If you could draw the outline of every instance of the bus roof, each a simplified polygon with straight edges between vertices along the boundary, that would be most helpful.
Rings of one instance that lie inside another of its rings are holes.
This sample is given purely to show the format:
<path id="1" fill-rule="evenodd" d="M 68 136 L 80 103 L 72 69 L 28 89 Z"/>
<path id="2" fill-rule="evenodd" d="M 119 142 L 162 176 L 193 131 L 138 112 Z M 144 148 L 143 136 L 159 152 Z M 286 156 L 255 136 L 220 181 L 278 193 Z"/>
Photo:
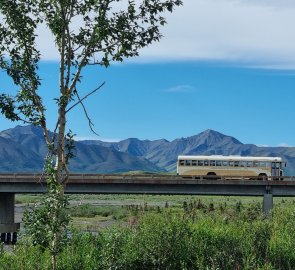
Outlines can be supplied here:
<path id="1" fill-rule="evenodd" d="M 261 161 L 278 162 L 282 162 L 282 158 L 280 157 L 264 157 L 244 156 L 239 156 L 233 155 L 229 156 L 217 155 L 204 156 L 184 155 L 179 155 L 178 158 L 178 160 L 221 160 L 240 161 Z"/>

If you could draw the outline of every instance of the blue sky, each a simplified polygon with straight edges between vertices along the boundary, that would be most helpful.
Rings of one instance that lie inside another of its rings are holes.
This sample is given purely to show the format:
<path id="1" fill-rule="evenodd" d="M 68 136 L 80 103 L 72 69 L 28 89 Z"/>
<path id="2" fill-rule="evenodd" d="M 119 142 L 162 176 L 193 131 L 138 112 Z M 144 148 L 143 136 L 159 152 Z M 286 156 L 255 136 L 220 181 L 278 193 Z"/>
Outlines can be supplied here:
<path id="1" fill-rule="evenodd" d="M 213 129 L 236 138 L 245 143 L 274 146 L 282 145 L 295 146 L 295 69 L 295 31 L 292 26 L 295 22 L 295 2 L 286 0 L 279 1 L 213 0 L 184 0 L 184 6 L 168 17 L 168 24 L 163 30 L 164 37 L 161 42 L 143 50 L 139 58 L 120 64 L 116 64 L 107 69 L 95 67 L 87 68 L 84 73 L 84 80 L 80 87 L 80 91 L 85 94 L 95 88 L 102 82 L 107 82 L 103 88 L 86 101 L 88 112 L 100 137 L 93 135 L 89 129 L 81 108 L 77 108 L 69 114 L 68 125 L 77 135 L 78 139 L 118 140 L 133 137 L 152 140 L 164 138 L 170 140 L 194 135 L 207 129 Z M 39 74 L 44 78 L 41 92 L 48 107 L 47 114 L 49 126 L 53 128 L 56 114 L 53 100 L 58 81 L 58 68 L 54 47 L 44 33 L 43 29 L 40 33 L 39 45 L 44 55 Z M 3 74 L 0 74 L 2 88 L 9 90 L 13 88 Z M 17 123 L 11 123 L 0 117 L 1 130 L 15 126 Z"/>

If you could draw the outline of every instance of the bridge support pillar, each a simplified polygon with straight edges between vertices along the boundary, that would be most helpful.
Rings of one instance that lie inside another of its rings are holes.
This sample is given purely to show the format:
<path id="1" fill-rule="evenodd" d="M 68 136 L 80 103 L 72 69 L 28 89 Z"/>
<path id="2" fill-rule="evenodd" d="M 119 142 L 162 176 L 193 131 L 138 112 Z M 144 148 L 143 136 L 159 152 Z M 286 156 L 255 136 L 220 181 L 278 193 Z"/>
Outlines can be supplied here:
<path id="1" fill-rule="evenodd" d="M 272 209 L 273 207 L 273 195 L 271 194 L 264 194 L 263 203 L 263 210 L 264 214 L 268 215 Z"/>
<path id="2" fill-rule="evenodd" d="M 13 193 L 0 193 L 0 229 L 1 237 L 0 241 L 4 242 L 7 244 L 16 242 L 17 235 L 17 231 L 18 231 L 20 227 L 20 223 L 15 223 L 14 220 L 15 210 L 14 212 L 15 204 L 15 194 Z"/>

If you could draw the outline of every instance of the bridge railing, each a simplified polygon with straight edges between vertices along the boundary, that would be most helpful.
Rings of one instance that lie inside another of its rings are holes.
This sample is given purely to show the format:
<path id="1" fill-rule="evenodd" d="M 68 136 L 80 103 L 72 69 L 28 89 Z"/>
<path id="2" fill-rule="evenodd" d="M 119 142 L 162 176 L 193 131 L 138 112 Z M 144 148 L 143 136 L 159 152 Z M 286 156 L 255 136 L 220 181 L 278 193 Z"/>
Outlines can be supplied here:
<path id="1" fill-rule="evenodd" d="M 175 175 L 153 174 L 86 174 L 74 173 L 69 175 L 68 183 L 99 181 L 104 182 L 113 181 L 124 182 L 128 180 L 145 181 L 163 181 L 167 180 L 174 181 L 195 180 L 234 181 L 285 181 L 295 181 L 295 176 L 266 176 L 262 177 L 244 176 L 235 175 L 237 176 L 232 176 L 200 175 Z M 46 178 L 46 174 L 36 173 L 32 174 L 28 173 L 16 173 L 12 174 L 2 173 L 0 176 L 0 182 L 39 182 L 44 183 Z"/>

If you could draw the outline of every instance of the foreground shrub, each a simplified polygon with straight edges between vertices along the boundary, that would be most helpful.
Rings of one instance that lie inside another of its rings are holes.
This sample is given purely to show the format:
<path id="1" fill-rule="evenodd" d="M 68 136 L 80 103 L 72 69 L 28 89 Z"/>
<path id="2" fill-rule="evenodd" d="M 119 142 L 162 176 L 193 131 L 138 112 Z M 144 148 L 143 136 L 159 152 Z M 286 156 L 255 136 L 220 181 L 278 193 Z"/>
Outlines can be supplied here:
<path id="1" fill-rule="evenodd" d="M 71 241 L 67 248 L 63 252 L 58 262 L 58 269 L 63 270 L 87 270 L 104 269 L 100 267 L 102 245 L 102 239 L 97 235 L 93 235 L 89 233 L 74 233 Z"/>
<path id="2" fill-rule="evenodd" d="M 276 209 L 274 213 L 273 224 L 273 228 L 272 235 L 269 247 L 269 259 L 275 267 L 275 269 L 282 270 L 288 270 L 295 269 L 295 214 L 294 210 L 290 209 Z"/>
<path id="3" fill-rule="evenodd" d="M 13 250 L 7 251 L 0 255 L 0 270 L 42 270 L 51 269 L 50 259 L 50 254 L 47 252 L 43 252 L 41 248 L 37 246 L 33 246 L 29 243 L 28 239 L 22 239 L 19 243 Z"/>
<path id="4" fill-rule="evenodd" d="M 129 258 L 131 269 L 190 269 L 190 247 L 192 232 L 189 221 L 180 215 L 171 215 L 169 211 L 162 214 L 164 215 L 151 214 L 146 216 L 139 222 L 139 226 L 134 230 L 132 235 L 129 239 L 127 254 Z"/>
<path id="5" fill-rule="evenodd" d="M 234 218 L 229 219 L 217 214 L 197 212 L 193 216 L 184 214 L 175 214 L 168 209 L 160 213 L 149 213 L 142 216 L 137 223 L 127 227 L 115 227 L 107 229 L 98 234 L 80 233 L 73 233 L 69 242 L 58 259 L 58 270 L 85 270 L 126 269 L 143 270 L 147 269 L 168 270 L 186 270 L 190 269 L 203 270 L 210 269 L 233 270 L 282 270 L 295 269 L 295 220 L 294 211 L 282 209 L 275 212 L 272 219 L 264 219 L 262 215 L 254 220 Z M 0 248 L 0 269 L 50 269 L 50 257 L 48 253 L 44 252 L 37 246 L 32 246 L 24 238 L 13 251 L 7 252 Z"/>

